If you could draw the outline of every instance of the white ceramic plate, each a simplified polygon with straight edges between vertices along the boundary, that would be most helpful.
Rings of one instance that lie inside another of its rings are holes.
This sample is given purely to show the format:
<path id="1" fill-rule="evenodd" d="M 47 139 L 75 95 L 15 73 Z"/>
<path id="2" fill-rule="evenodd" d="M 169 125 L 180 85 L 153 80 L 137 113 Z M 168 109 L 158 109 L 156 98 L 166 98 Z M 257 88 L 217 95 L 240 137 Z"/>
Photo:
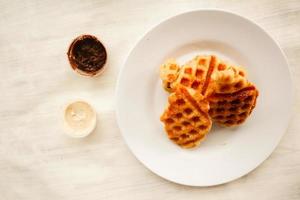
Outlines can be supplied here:
<path id="1" fill-rule="evenodd" d="M 284 55 L 277 44 L 264 30 L 254 23 L 238 15 L 218 10 L 199 10 L 178 15 L 161 23 L 148 32 L 136 45 L 130 53 L 118 79 L 117 88 L 117 119 L 123 136 L 132 152 L 145 166 L 158 175 L 164 178 L 177 183 L 194 186 L 208 186 L 220 184 L 236 179 L 248 173 L 264 161 L 272 152 L 279 142 L 287 127 L 292 108 L 294 92 L 288 65 Z M 244 124 L 236 128 L 222 128 L 214 126 L 205 141 L 196 149 L 188 150 L 180 148 L 168 139 L 159 118 L 166 104 L 168 95 L 162 88 L 159 76 L 159 66 L 167 58 L 176 57 L 181 64 L 197 54 L 214 54 L 226 60 L 245 66 L 250 80 L 255 83 L 260 92 L 256 108 Z"/>

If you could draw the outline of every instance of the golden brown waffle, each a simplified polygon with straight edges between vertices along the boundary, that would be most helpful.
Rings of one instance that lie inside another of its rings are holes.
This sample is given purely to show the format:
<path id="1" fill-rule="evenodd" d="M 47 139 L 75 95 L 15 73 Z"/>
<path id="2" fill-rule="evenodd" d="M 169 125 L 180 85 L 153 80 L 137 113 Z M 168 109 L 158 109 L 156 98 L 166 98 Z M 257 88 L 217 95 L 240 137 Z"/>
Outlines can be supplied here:
<path id="1" fill-rule="evenodd" d="M 246 73 L 241 67 L 229 65 L 229 64 L 222 61 L 219 61 L 211 76 L 212 84 L 211 84 L 215 93 L 232 93 L 238 91 L 251 85 L 246 78 Z"/>
<path id="2" fill-rule="evenodd" d="M 160 71 L 160 75 L 163 82 L 164 88 L 169 92 L 174 91 L 177 86 L 180 85 L 192 88 L 199 91 L 206 96 L 213 92 L 222 93 L 232 93 L 241 89 L 247 87 L 251 85 L 246 78 L 246 74 L 245 70 L 240 67 L 231 65 L 225 62 L 220 60 L 214 56 L 197 56 L 191 60 L 181 67 L 177 64 L 175 60 L 169 60 L 161 66 Z"/>
<path id="3" fill-rule="evenodd" d="M 233 93 L 215 93 L 208 98 L 209 103 L 210 107 L 209 114 L 213 121 L 225 126 L 231 126 L 238 125 L 244 122 L 249 115 L 250 115 L 256 104 L 256 99 L 258 95 L 258 90 L 253 86 L 248 87 Z"/>
<path id="4" fill-rule="evenodd" d="M 196 56 L 195 58 L 187 63 L 183 66 L 181 68 L 178 73 L 178 78 L 170 85 L 173 89 L 179 86 L 184 86 L 189 88 L 193 88 L 195 90 L 199 92 L 203 95 L 205 95 L 208 86 L 210 81 L 211 74 L 216 64 L 216 57 L 214 56 Z"/>
<path id="5" fill-rule="evenodd" d="M 164 123 L 166 132 L 167 132 L 169 138 L 177 144 L 185 148 L 191 148 L 199 145 L 209 131 L 211 127 L 212 123 L 208 113 L 209 106 L 207 101 L 203 99 L 203 97 L 200 93 L 196 93 L 194 90 L 190 89 L 189 90 L 184 87 L 178 87 L 175 92 L 170 95 L 168 99 L 169 104 L 161 117 L 161 121 Z"/>
<path id="6" fill-rule="evenodd" d="M 176 80 L 178 76 L 178 72 L 180 68 L 180 67 L 176 62 L 174 59 L 170 59 L 165 62 L 165 63 L 160 66 L 160 77 L 163 83 L 163 86 L 166 91 L 170 92 L 172 91 L 171 84 Z"/>
<path id="7" fill-rule="evenodd" d="M 225 62 L 220 60 L 214 56 L 198 56 L 181 67 L 174 61 L 169 61 L 160 69 L 161 76 L 165 89 L 172 93 L 169 97 L 169 105 L 161 117 L 161 121 L 165 123 L 165 129 L 168 134 L 169 138 L 182 147 L 190 148 L 198 145 L 211 128 L 211 119 L 217 123 L 226 126 L 231 126 L 238 125 L 244 122 L 251 113 L 256 104 L 256 100 L 258 95 L 258 91 L 252 83 L 247 80 L 245 71 L 240 67 L 231 65 Z M 190 115 L 187 116 L 186 109 Z"/>

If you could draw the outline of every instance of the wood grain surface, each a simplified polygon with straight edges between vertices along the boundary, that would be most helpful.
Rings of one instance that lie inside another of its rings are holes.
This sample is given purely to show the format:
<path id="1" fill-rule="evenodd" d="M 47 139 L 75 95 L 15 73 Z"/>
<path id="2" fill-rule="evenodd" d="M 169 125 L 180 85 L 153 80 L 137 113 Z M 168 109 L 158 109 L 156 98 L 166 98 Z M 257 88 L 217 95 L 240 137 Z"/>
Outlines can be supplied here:
<path id="1" fill-rule="evenodd" d="M 77 0 L 67 1 L 52 0 L 38 1 L 8 1 L 0 0 L 0 91 L 0 200 L 52 200 L 62 199 L 66 200 L 119 199 L 166 199 L 170 200 L 183 199 L 219 199 L 226 200 L 245 199 L 300 200 L 300 100 L 299 92 L 300 78 L 300 0 L 260 0 L 246 1 L 224 0 L 188 1 L 184 0 L 172 1 L 163 0 L 157 1 L 124 1 L 110 0 L 81 1 Z M 240 179 L 220 186 L 201 188 L 183 186 L 169 182 L 157 176 L 144 167 L 130 152 L 122 138 L 116 122 L 114 105 L 115 87 L 118 73 L 130 50 L 141 36 L 152 27 L 168 17 L 187 11 L 202 8 L 219 8 L 235 12 L 253 20 L 264 28 L 279 43 L 286 55 L 290 65 L 297 91 L 294 117 L 290 122 L 289 127 L 279 145 L 270 157 L 254 171 Z M 84 33 L 94 34 L 99 37 L 108 49 L 108 67 L 102 76 L 92 79 L 79 76 L 72 71 L 68 63 L 66 54 L 68 46 L 73 38 Z M 69 101 L 77 98 L 86 100 L 94 106 L 98 114 L 98 124 L 95 132 L 86 139 L 78 140 L 65 136 L 62 130 L 61 117 L 62 106 Z"/>

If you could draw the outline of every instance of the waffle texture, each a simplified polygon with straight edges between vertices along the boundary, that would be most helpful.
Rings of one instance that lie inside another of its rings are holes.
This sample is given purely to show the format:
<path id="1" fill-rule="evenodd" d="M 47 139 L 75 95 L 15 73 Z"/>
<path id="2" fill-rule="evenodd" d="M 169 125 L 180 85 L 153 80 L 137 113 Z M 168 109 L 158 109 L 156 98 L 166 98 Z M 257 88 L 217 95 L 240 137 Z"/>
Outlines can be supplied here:
<path id="1" fill-rule="evenodd" d="M 167 106 L 160 119 L 164 123 L 166 131 L 170 139 L 182 147 L 189 148 L 199 145 L 211 128 L 212 121 L 224 126 L 234 126 L 239 125 L 245 121 L 255 107 L 257 98 L 259 93 L 254 84 L 248 81 L 246 72 L 241 66 L 235 66 L 217 58 L 214 54 L 195 57 L 182 66 L 178 65 L 174 59 L 169 60 L 160 67 L 160 75 L 164 89 L 170 93 Z"/>
<path id="2" fill-rule="evenodd" d="M 165 129 L 167 133 L 169 138 L 177 144 L 185 148 L 189 148 L 197 146 L 204 138 L 211 128 L 212 122 L 208 114 L 209 104 L 208 106 L 208 101 L 205 100 L 201 94 L 195 95 L 193 90 L 189 90 L 185 87 L 179 87 L 168 97 L 168 105 L 161 117 L 161 121 L 165 123 Z"/>

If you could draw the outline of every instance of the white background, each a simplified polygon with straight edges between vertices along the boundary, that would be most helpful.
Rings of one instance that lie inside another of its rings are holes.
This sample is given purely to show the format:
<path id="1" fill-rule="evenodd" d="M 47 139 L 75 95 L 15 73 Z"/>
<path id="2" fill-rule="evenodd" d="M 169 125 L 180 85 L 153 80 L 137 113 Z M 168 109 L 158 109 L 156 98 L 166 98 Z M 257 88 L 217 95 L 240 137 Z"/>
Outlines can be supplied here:
<path id="1" fill-rule="evenodd" d="M 290 1 L 232 1 L 223 0 L 219 1 L 56 1 L 0 1 L 0 92 L 0 199 L 31 199 L 65 199 L 79 200 L 102 199 L 224 199 L 300 199 L 300 108 L 299 98 L 300 70 L 299 66 L 300 58 L 300 4 L 298 0 Z M 115 85 L 118 73 L 130 50 L 141 36 L 152 27 L 168 17 L 190 10 L 200 8 L 220 8 L 235 12 L 253 20 L 263 27 L 280 44 L 288 59 L 297 90 L 295 110 L 295 114 L 285 135 L 273 154 L 259 167 L 253 172 L 242 178 L 230 183 L 214 187 L 204 188 L 196 188 L 178 185 L 162 179 L 145 168 L 134 157 L 124 143 L 116 123 L 114 108 Z M 70 69 L 66 55 L 67 49 L 73 38 L 84 33 L 94 34 L 106 45 L 109 55 L 107 70 L 99 77 L 92 79 L 78 76 Z M 98 114 L 98 125 L 95 132 L 87 138 L 81 140 L 69 138 L 63 134 L 61 120 L 61 110 L 63 105 L 71 99 L 85 99 L 95 107 Z"/>

